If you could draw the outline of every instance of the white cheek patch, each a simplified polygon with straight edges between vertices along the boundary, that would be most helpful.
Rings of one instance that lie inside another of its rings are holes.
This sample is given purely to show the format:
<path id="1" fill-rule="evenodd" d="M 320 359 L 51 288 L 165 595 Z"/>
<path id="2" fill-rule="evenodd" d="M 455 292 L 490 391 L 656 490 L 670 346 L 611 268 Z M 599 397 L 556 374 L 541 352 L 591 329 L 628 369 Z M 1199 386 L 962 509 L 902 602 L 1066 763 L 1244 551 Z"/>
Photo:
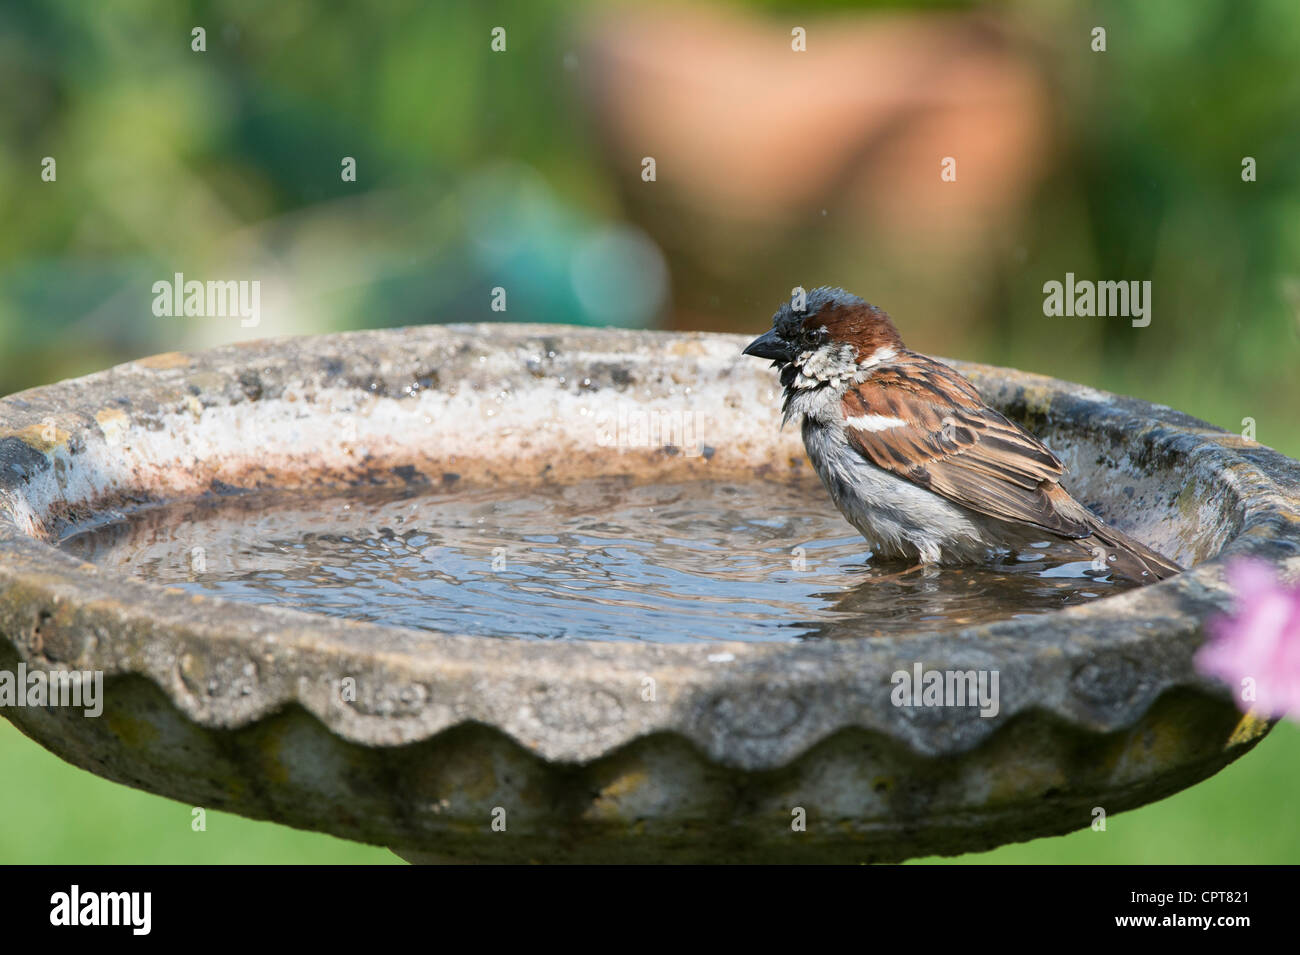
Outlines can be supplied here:
<path id="1" fill-rule="evenodd" d="M 799 372 L 795 384 L 795 388 L 815 388 L 829 383 L 838 386 L 843 382 L 852 381 L 855 373 L 859 370 L 854 358 L 854 350 L 849 344 L 823 346 L 819 349 L 801 352 L 795 363 Z"/>
<path id="2" fill-rule="evenodd" d="M 859 430 L 870 432 L 880 432 L 905 425 L 905 421 L 900 418 L 875 414 L 869 414 L 845 418 L 845 426 Z"/>

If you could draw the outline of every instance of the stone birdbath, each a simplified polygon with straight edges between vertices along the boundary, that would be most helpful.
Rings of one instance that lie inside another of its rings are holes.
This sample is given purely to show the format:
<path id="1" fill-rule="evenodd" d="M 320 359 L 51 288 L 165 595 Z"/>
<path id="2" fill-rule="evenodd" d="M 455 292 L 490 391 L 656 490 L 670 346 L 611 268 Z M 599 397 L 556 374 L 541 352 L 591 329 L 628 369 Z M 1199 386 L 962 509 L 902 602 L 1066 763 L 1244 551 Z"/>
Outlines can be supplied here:
<path id="1" fill-rule="evenodd" d="M 774 372 L 740 356 L 745 337 L 505 325 L 425 327 L 242 344 L 196 354 L 164 354 L 0 400 L 0 671 L 103 671 L 103 713 L 93 718 L 70 706 L 8 706 L 3 714 L 40 745 L 94 774 L 179 800 L 391 848 L 410 861 L 885 861 L 970 851 L 1086 827 L 1096 818 L 1154 801 L 1206 778 L 1248 750 L 1269 730 L 1191 666 L 1207 618 L 1230 605 L 1221 570 L 1230 554 L 1295 562 L 1300 541 L 1300 464 L 1171 409 L 1013 370 L 960 364 L 989 401 L 1048 441 L 1070 467 L 1070 489 L 1107 519 L 1191 568 L 1173 579 L 1047 613 L 887 635 L 768 642 L 716 641 L 704 632 L 685 642 L 538 640 L 391 626 L 203 595 L 90 564 L 57 545 L 70 531 L 171 501 L 219 500 L 257 490 L 310 497 L 376 487 L 525 487 L 622 474 L 632 486 L 668 481 L 808 479 L 797 429 L 780 430 Z M 891 675 L 916 668 L 999 672 L 1001 705 L 991 717 L 969 707 L 902 708 L 891 701 Z M 619 404 L 654 411 L 686 401 L 700 423 L 695 446 L 608 447 L 594 439 L 593 421 Z"/>

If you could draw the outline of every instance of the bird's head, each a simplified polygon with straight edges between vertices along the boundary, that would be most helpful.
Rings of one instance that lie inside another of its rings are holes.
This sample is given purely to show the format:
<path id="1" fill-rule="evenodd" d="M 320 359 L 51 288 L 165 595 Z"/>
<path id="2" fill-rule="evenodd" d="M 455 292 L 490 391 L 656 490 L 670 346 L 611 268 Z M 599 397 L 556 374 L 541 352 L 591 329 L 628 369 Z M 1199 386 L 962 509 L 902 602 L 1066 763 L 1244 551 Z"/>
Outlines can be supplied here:
<path id="1" fill-rule="evenodd" d="M 782 370 L 781 381 L 788 388 L 812 388 L 858 380 L 871 367 L 893 357 L 904 347 L 898 331 L 886 312 L 839 288 L 821 287 L 808 292 L 802 302 L 797 299 L 783 304 L 773 316 L 771 329 L 748 345 L 743 354 L 769 359 Z"/>

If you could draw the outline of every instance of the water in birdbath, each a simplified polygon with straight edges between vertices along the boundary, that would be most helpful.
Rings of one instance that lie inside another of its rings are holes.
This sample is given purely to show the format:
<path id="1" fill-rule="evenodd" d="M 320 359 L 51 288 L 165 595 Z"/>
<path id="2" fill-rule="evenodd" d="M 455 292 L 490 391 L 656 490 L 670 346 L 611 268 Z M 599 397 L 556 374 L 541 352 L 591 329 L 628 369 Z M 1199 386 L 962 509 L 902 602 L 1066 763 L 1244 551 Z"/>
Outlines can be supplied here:
<path id="1" fill-rule="evenodd" d="M 60 542 L 63 550 L 116 572 L 210 596 L 440 632 L 537 639 L 782 641 L 816 638 L 885 637 L 892 633 L 947 629 L 1021 615 L 1046 613 L 1132 587 L 1093 570 L 1076 552 L 1043 546 L 986 566 L 932 569 L 898 575 L 899 566 L 873 565 L 864 540 L 843 520 L 815 481 L 634 485 L 618 478 L 569 485 L 527 488 L 360 491 L 339 497 L 235 496 L 152 507 L 71 532 Z"/>

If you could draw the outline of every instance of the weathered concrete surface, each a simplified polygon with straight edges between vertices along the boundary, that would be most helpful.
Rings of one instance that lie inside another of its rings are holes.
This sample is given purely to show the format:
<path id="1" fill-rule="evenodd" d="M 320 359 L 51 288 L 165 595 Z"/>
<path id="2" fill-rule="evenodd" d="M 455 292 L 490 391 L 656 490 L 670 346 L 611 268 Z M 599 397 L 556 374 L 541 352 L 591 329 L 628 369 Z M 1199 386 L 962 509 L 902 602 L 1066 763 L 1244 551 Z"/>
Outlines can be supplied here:
<path id="1" fill-rule="evenodd" d="M 1018 372 L 961 364 L 989 399 L 1047 439 L 1073 470 L 1067 486 L 1109 519 L 1193 569 L 1175 579 L 1043 617 L 891 639 L 768 644 L 540 643 L 401 630 L 197 597 L 100 572 L 50 545 L 71 523 L 178 495 L 350 487 L 357 484 L 559 482 L 618 472 L 639 480 L 790 475 L 807 468 L 795 429 L 779 430 L 775 373 L 739 357 L 744 338 L 499 325 L 430 327 L 241 345 L 196 355 L 163 355 L 0 400 L 0 667 L 103 669 L 109 676 L 105 715 L 93 720 L 72 709 L 8 708 L 3 714 L 58 755 L 109 778 L 197 804 L 399 848 L 407 857 L 494 860 L 889 860 L 974 849 L 1088 826 L 1095 806 L 1111 813 L 1159 798 L 1208 776 L 1253 745 L 1269 727 L 1237 713 L 1223 691 L 1192 671 L 1205 617 L 1228 606 L 1220 570 L 1227 555 L 1248 553 L 1300 570 L 1300 464 L 1168 409 Z M 890 674 L 921 661 L 927 669 L 998 669 L 1002 707 L 993 719 L 959 708 L 907 709 L 890 704 Z M 693 415 L 695 448 L 610 446 L 618 408 Z M 797 808 L 807 812 L 807 832 L 790 831 Z M 494 810 L 504 810 L 506 832 L 492 831 Z M 344 679 L 356 680 L 355 701 L 339 692 Z"/>

